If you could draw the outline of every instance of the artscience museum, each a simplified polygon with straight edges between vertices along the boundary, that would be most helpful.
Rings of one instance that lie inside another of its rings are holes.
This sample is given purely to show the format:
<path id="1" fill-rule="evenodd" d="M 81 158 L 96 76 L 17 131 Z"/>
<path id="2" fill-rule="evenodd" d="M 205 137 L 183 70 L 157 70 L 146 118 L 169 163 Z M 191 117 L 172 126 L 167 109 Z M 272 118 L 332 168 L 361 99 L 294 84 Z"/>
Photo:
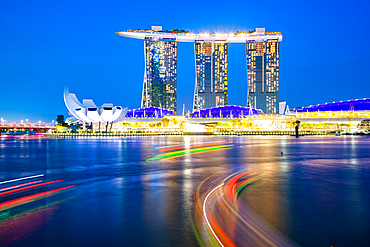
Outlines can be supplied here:
<path id="1" fill-rule="evenodd" d="M 99 107 L 96 106 L 92 99 L 83 99 L 83 103 L 81 104 L 74 93 L 69 93 L 68 87 L 66 87 L 64 91 L 64 101 L 70 115 L 76 119 L 84 124 L 92 124 L 90 125 L 97 124 L 105 124 L 107 129 L 109 124 L 113 125 L 113 123 L 116 123 L 122 120 L 125 116 L 129 108 L 124 108 L 124 109 L 120 106 L 115 106 L 111 103 L 106 103 Z"/>

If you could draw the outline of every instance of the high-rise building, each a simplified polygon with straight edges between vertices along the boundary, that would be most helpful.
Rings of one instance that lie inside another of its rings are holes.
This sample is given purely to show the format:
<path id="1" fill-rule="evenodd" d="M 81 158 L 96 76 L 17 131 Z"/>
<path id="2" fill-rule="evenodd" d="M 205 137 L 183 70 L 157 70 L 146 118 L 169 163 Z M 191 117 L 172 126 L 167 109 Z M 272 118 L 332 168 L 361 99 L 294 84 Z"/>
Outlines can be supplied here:
<path id="1" fill-rule="evenodd" d="M 194 111 L 227 105 L 227 45 L 226 41 L 195 41 L 196 79 L 194 96 L 193 109 Z"/>
<path id="2" fill-rule="evenodd" d="M 176 112 L 177 108 L 177 99 L 176 95 L 177 85 L 177 43 L 175 40 L 155 37 L 147 37 L 144 42 L 145 50 L 145 70 L 143 86 L 142 99 L 141 107 L 158 107 L 167 109 Z"/>
<path id="3" fill-rule="evenodd" d="M 255 41 L 247 41 L 246 48 L 246 53 L 248 80 L 248 104 L 251 108 L 260 109 L 266 114 L 279 114 L 279 40 L 275 40 Z"/>
<path id="4" fill-rule="evenodd" d="M 279 113 L 279 43 L 282 39 L 282 32 L 265 32 L 265 28 L 258 28 L 254 31 L 239 31 L 227 34 L 218 33 L 214 34 L 202 33 L 197 34 L 184 30 L 162 30 L 162 26 L 152 26 L 152 29 L 140 29 L 115 32 L 121 36 L 144 40 L 145 48 L 145 72 L 141 107 L 160 107 L 176 111 L 177 42 L 195 42 L 196 77 L 193 106 L 193 110 L 199 110 L 228 105 L 227 90 L 228 85 L 227 74 L 227 43 L 246 44 L 247 57 L 248 85 L 247 105 L 254 109 L 262 109 L 264 113 Z"/>

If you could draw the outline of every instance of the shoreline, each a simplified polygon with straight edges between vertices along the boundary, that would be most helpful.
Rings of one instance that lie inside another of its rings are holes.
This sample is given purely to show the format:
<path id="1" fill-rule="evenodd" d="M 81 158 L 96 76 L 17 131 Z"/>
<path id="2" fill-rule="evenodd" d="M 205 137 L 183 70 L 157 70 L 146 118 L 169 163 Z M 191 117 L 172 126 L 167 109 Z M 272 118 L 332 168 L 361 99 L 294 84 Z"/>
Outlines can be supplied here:
<path id="1" fill-rule="evenodd" d="M 262 136 L 260 135 L 267 136 L 295 136 L 295 131 L 280 131 L 282 132 L 277 131 L 273 132 L 269 131 L 242 131 L 240 132 L 218 132 L 214 133 L 210 132 L 200 133 L 188 132 L 190 133 L 178 132 L 171 132 L 149 133 L 140 133 L 135 132 L 129 133 L 102 133 L 104 132 L 98 133 L 43 133 L 43 135 L 53 136 L 53 135 L 57 136 L 68 137 L 95 137 L 99 136 L 104 137 L 114 137 L 137 136 Z M 304 131 L 299 133 L 299 136 L 327 135 L 331 135 L 335 136 L 335 133 L 319 132 L 308 132 Z"/>

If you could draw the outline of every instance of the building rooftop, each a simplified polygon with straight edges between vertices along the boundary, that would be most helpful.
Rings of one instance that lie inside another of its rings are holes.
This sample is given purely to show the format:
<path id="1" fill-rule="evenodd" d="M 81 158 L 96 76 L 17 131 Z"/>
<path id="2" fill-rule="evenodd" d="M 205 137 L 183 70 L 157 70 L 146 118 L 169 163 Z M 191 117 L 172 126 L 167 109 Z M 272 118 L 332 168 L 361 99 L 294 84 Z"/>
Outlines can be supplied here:
<path id="1" fill-rule="evenodd" d="M 283 34 L 280 32 L 265 32 L 265 28 L 258 28 L 254 31 L 238 31 L 231 33 L 213 33 L 215 34 L 207 33 L 192 33 L 186 30 L 162 30 L 161 26 L 153 26 L 152 29 L 140 29 L 120 31 L 116 31 L 116 34 L 126 37 L 140 39 L 145 39 L 147 38 L 181 42 L 211 41 L 218 41 L 232 43 L 244 43 L 247 41 L 264 41 L 273 40 L 282 41 Z"/>
<path id="2" fill-rule="evenodd" d="M 153 118 L 163 118 L 163 116 L 166 116 L 173 115 L 173 111 L 161 108 L 155 107 L 146 107 L 148 108 L 143 108 L 128 110 L 126 116 L 124 117 L 129 118 Z"/>
<path id="3" fill-rule="evenodd" d="M 298 107 L 292 110 L 292 112 L 297 113 L 325 111 L 369 111 L 370 109 L 370 100 L 369 98 L 366 98 L 362 99 L 358 99 L 343 101 L 329 103 L 314 105 L 306 106 L 302 107 Z"/>
<path id="4" fill-rule="evenodd" d="M 214 117 L 219 118 L 228 118 L 232 116 L 242 118 L 249 115 L 263 114 L 263 111 L 259 109 L 254 109 L 247 107 L 231 105 L 226 105 L 228 106 L 222 106 L 205 109 L 193 112 L 192 117 L 193 118 L 205 117 L 206 118 Z"/>

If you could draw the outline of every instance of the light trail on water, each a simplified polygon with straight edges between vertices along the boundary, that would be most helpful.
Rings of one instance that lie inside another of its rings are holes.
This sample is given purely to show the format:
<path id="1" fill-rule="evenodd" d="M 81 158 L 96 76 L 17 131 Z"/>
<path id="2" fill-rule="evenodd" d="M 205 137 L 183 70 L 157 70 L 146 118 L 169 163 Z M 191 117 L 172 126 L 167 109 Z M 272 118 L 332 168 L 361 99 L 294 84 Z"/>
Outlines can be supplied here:
<path id="1" fill-rule="evenodd" d="M 13 190 L 0 193 L 0 196 L 9 194 L 17 192 L 22 191 L 29 189 L 38 187 L 51 184 L 63 181 L 64 180 L 58 180 L 56 181 L 46 182 L 44 183 L 33 185 L 21 188 L 20 188 Z"/>
<path id="2" fill-rule="evenodd" d="M 0 189 L 0 192 L 10 190 L 21 187 L 32 184 L 42 182 L 42 180 L 39 180 L 30 182 L 22 184 L 20 184 L 15 186 L 5 187 L 7 188 Z"/>
<path id="3" fill-rule="evenodd" d="M 206 221 L 209 228 L 216 239 L 221 246 L 224 247 L 224 246 L 215 233 L 212 228 L 209 222 L 208 218 L 206 214 L 206 203 L 209 196 L 217 189 L 224 185 L 224 183 L 221 184 L 216 187 L 208 194 L 204 200 L 203 206 L 203 210 L 204 218 Z"/>
<path id="4" fill-rule="evenodd" d="M 16 199 L 6 202 L 0 204 L 0 211 L 2 211 L 11 208 L 28 203 L 32 202 L 36 200 L 42 199 L 46 197 L 50 196 L 58 192 L 77 186 L 75 185 L 70 185 L 72 186 L 68 186 L 39 193 L 33 195 L 27 196 L 20 198 Z"/>
<path id="5" fill-rule="evenodd" d="M 45 176 L 43 175 L 45 174 L 42 174 L 38 175 L 32 176 L 20 178 L 6 181 L 0 182 L 0 184 L 3 184 L 12 182 L 19 181 L 23 180 L 28 179 L 39 177 Z"/>
<path id="6" fill-rule="evenodd" d="M 219 146 L 213 146 L 209 147 L 199 148 L 194 149 L 177 151 L 163 154 L 160 154 L 154 157 L 147 159 L 147 161 L 157 160 L 170 157 L 173 156 L 180 156 L 185 154 L 201 152 L 206 151 L 218 149 L 227 148 L 232 146 L 234 145 L 223 145 Z"/>
<path id="7" fill-rule="evenodd" d="M 251 210 L 246 205 L 239 197 L 243 190 L 247 188 L 250 189 L 256 186 L 263 175 L 257 174 L 258 169 L 240 173 L 214 175 L 205 180 L 199 185 L 194 194 L 194 202 L 195 204 L 194 213 L 196 225 L 195 230 L 201 245 L 208 246 L 220 246 L 224 247 L 245 246 L 267 246 L 271 247 L 292 246 L 297 246 L 295 243 L 269 225 Z"/>
<path id="8" fill-rule="evenodd" d="M 174 147 L 179 147 L 187 145 L 188 144 L 179 144 L 177 145 L 165 146 L 159 147 L 148 149 L 149 150 L 155 150 Z M 208 144 L 214 143 L 227 142 L 225 141 L 215 141 L 213 142 L 208 142 L 194 143 L 189 145 L 192 145 Z"/>
<path id="9" fill-rule="evenodd" d="M 224 145 L 229 144 L 231 143 L 228 142 L 217 142 L 217 143 L 201 144 L 190 144 L 189 147 L 185 147 L 188 148 L 202 147 L 206 147 L 209 146 L 207 147 L 214 146 L 224 144 Z M 167 148 L 159 150 L 162 152 L 165 152 L 177 150 L 184 149 L 184 147 L 173 147 L 171 148 Z"/>
<path id="10" fill-rule="evenodd" d="M 221 150 L 219 149 L 226 150 L 231 148 L 231 147 L 230 145 L 230 147 L 220 148 L 209 150 L 199 152 L 199 153 L 203 154 L 213 152 Z M 176 158 L 183 156 L 187 154 L 188 154 L 190 153 L 185 153 L 183 154 L 170 157 L 163 158 L 162 160 L 166 160 Z M 196 153 L 197 153 L 197 152 L 193 152 Z"/>

